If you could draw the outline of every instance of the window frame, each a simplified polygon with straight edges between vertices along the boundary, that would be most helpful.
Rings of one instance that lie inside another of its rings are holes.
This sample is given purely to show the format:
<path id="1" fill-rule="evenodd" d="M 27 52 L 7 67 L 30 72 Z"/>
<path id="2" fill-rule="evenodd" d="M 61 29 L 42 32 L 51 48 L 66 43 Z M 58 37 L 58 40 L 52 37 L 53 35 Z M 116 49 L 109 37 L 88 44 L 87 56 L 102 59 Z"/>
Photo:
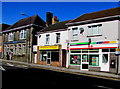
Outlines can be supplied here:
<path id="1" fill-rule="evenodd" d="M 74 27 L 76 28 L 72 28 L 72 41 L 78 41 L 79 30 L 78 27 Z"/>
<path id="2" fill-rule="evenodd" d="M 20 39 L 26 39 L 26 30 L 21 30 L 20 33 Z"/>
<path id="3" fill-rule="evenodd" d="M 50 34 L 46 34 L 46 44 L 49 44 L 50 40 Z"/>
<path id="4" fill-rule="evenodd" d="M 14 33 L 12 32 L 10 32 L 8 36 L 8 41 L 13 41 L 14 37 Z"/>
<path id="5" fill-rule="evenodd" d="M 88 26 L 89 30 L 88 31 L 88 37 L 95 36 L 101 36 L 102 35 L 100 29 L 101 31 L 101 28 L 102 24 L 100 24 L 96 25 Z"/>
<path id="6" fill-rule="evenodd" d="M 56 43 L 60 43 L 60 33 L 56 33 Z"/>

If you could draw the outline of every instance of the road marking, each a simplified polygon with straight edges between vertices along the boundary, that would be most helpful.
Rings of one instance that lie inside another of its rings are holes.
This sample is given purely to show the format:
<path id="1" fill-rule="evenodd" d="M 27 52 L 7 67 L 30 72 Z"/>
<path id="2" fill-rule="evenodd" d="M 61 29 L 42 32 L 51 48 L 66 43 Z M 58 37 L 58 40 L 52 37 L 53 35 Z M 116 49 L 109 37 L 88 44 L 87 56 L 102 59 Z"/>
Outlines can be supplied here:
<path id="1" fill-rule="evenodd" d="M 11 66 L 15 66 L 9 63 L 7 63 L 7 65 Z"/>
<path id="2" fill-rule="evenodd" d="M 108 89 L 114 89 L 109 87 L 99 85 L 93 85 L 99 88 Z"/>
<path id="3" fill-rule="evenodd" d="M 4 71 L 7 71 L 1 66 L 0 65 L 0 69 Z"/>
<path id="4" fill-rule="evenodd" d="M 16 67 L 27 69 L 28 67 L 29 66 L 21 65 L 17 65 Z"/>

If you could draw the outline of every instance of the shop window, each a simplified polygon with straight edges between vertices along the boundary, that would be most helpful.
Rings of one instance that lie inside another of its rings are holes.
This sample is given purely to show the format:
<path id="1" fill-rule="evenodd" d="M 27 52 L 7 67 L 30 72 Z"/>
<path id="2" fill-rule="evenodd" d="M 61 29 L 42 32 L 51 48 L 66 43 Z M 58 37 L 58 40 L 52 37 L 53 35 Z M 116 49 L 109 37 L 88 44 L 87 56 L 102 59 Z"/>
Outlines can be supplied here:
<path id="1" fill-rule="evenodd" d="M 111 48 L 110 51 L 111 52 L 115 52 L 115 48 Z"/>
<path id="2" fill-rule="evenodd" d="M 14 45 L 14 54 L 17 55 L 17 45 Z"/>
<path id="3" fill-rule="evenodd" d="M 24 43 L 22 49 L 24 55 L 26 52 L 26 45 Z"/>
<path id="4" fill-rule="evenodd" d="M 46 61 L 47 54 L 45 53 L 47 52 L 41 51 L 40 56 L 40 61 Z"/>
<path id="5" fill-rule="evenodd" d="M 102 63 L 107 63 L 108 61 L 108 54 L 103 54 L 102 59 Z"/>
<path id="6" fill-rule="evenodd" d="M 79 65 L 81 64 L 81 55 L 70 55 L 70 64 L 74 64 Z"/>
<path id="7" fill-rule="evenodd" d="M 51 61 L 59 61 L 59 52 L 51 52 Z"/>
<path id="8" fill-rule="evenodd" d="M 109 49 L 102 49 L 102 52 L 109 52 Z"/>
<path id="9" fill-rule="evenodd" d="M 20 43 L 18 46 L 18 55 L 22 55 L 22 48 Z"/>
<path id="10" fill-rule="evenodd" d="M 96 66 L 100 64 L 98 63 L 99 61 L 99 55 L 89 55 L 89 65 Z"/>

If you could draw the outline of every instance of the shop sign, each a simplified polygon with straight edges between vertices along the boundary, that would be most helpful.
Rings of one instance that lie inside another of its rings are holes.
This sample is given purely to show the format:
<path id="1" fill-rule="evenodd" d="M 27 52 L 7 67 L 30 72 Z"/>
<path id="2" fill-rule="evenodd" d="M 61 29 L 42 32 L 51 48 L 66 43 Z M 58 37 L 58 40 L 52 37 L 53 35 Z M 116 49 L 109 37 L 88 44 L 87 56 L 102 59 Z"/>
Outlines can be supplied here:
<path id="1" fill-rule="evenodd" d="M 57 45 L 53 46 L 39 46 L 39 50 L 48 50 L 59 49 L 59 46 Z"/>
<path id="2" fill-rule="evenodd" d="M 0 52 L 2 52 L 2 46 L 0 46 Z"/>
<path id="3" fill-rule="evenodd" d="M 116 48 L 116 54 L 120 54 L 120 48 Z"/>

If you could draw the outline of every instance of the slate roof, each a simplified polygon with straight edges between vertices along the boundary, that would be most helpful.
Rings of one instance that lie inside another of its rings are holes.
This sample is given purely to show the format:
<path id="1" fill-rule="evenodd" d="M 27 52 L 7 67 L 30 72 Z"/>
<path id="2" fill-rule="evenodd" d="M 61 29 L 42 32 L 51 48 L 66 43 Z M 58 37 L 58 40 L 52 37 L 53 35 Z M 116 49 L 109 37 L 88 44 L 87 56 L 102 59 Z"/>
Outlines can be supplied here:
<path id="1" fill-rule="evenodd" d="M 10 27 L 10 25 L 2 23 L 1 25 L 0 23 L 0 31 L 4 31 L 5 30 L 9 27 Z"/>
<path id="2" fill-rule="evenodd" d="M 65 21 L 57 22 L 57 23 L 49 25 L 49 26 L 43 29 L 42 28 L 42 32 L 51 31 L 56 30 L 68 28 L 66 27 L 68 26 L 64 25 L 70 21 L 72 20 L 67 20 Z"/>
<path id="3" fill-rule="evenodd" d="M 113 8 L 104 10 L 91 13 L 87 13 L 82 15 L 75 19 L 70 22 L 71 23 L 83 21 L 95 19 L 107 17 L 111 16 L 120 15 L 120 7 L 115 7 L 117 8 Z"/>
<path id="4" fill-rule="evenodd" d="M 19 27 L 28 25 L 33 24 L 41 26 L 46 27 L 46 23 L 37 15 L 36 15 L 26 18 L 20 20 L 15 23 L 8 28 L 7 29 L 7 30 Z"/>

